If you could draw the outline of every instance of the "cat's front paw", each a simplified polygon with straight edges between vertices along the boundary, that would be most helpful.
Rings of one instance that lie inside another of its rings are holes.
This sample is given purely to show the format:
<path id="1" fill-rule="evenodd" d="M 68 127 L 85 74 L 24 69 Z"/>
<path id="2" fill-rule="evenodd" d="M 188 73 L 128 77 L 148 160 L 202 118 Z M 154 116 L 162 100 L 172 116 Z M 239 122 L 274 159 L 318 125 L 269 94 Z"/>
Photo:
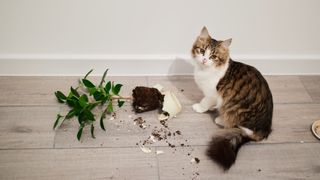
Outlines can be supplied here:
<path id="1" fill-rule="evenodd" d="M 206 108 L 205 110 L 198 102 L 196 105 L 195 103 L 192 107 L 194 111 L 198 113 L 202 113 L 206 112 Z"/>

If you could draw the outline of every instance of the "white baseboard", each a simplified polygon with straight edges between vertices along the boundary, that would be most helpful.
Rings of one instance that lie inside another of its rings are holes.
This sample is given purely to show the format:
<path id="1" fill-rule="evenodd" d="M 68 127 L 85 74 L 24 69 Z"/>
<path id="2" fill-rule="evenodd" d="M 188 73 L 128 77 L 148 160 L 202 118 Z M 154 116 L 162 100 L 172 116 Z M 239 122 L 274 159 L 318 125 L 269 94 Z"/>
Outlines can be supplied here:
<path id="1" fill-rule="evenodd" d="M 108 73 L 115 76 L 122 75 L 133 75 L 137 76 L 150 75 L 191 75 L 193 71 L 193 67 L 189 63 L 191 60 L 189 56 L 185 55 L 0 55 L 0 76 L 82 76 L 91 69 L 94 69 L 93 75 L 101 76 L 105 69 L 109 68 L 111 70 Z M 263 55 L 233 55 L 232 59 L 254 66 L 266 75 L 305 75 L 320 74 L 320 55 Z"/>

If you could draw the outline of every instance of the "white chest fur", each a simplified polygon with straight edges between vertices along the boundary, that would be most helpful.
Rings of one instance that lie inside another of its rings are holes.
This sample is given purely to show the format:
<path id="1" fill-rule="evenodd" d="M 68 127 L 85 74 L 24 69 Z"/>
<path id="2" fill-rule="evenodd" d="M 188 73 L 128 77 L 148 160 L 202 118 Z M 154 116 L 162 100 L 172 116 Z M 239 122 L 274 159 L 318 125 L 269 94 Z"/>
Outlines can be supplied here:
<path id="1" fill-rule="evenodd" d="M 221 67 L 215 68 L 211 66 L 212 67 L 207 67 L 203 68 L 198 66 L 195 66 L 194 73 L 195 82 L 202 91 L 204 95 L 204 96 L 211 97 L 216 97 L 218 96 L 216 87 L 221 78 L 224 76 L 228 67 L 228 64 L 225 64 L 227 65 Z"/>

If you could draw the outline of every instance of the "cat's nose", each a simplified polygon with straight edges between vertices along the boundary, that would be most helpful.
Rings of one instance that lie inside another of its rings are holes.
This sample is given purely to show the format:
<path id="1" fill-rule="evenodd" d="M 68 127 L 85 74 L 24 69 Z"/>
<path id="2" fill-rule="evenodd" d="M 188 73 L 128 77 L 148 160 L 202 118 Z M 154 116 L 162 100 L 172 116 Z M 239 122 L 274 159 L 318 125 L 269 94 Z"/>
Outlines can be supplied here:
<path id="1" fill-rule="evenodd" d="M 203 60 L 203 63 L 206 63 L 207 61 L 207 59 L 205 57 Z"/>

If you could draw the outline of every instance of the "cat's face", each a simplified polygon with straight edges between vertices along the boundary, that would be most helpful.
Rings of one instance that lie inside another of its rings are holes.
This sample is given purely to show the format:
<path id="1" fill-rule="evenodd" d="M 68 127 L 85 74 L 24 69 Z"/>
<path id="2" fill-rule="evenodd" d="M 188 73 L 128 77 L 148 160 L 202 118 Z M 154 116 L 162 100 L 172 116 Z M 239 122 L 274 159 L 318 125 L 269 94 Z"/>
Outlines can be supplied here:
<path id="1" fill-rule="evenodd" d="M 211 66 L 218 67 L 228 62 L 229 58 L 229 50 L 228 48 L 231 43 L 231 39 L 230 39 L 223 41 L 218 41 L 210 37 L 210 36 L 206 27 L 203 27 L 201 33 L 197 38 L 193 45 L 192 52 L 192 56 L 199 65 L 209 67 Z"/>

